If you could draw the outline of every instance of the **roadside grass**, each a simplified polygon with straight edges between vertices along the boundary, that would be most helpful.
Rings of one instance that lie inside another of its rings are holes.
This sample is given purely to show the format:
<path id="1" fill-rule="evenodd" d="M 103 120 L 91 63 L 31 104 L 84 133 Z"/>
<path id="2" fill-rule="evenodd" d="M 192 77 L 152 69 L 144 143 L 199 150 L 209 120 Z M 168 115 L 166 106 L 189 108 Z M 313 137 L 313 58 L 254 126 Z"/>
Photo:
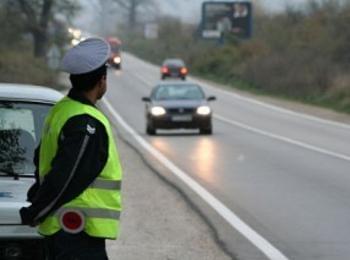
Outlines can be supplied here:
<path id="1" fill-rule="evenodd" d="M 338 112 L 350 114 L 350 93 L 345 93 L 344 94 L 345 90 L 341 91 L 337 91 L 323 95 L 305 96 L 301 96 L 297 97 L 290 96 L 283 93 L 273 92 L 266 90 L 262 88 L 258 88 L 251 83 L 243 80 L 237 79 L 231 79 L 221 78 L 214 75 L 197 73 L 193 73 L 194 76 L 223 85 L 229 88 L 235 89 L 256 95 L 274 98 L 278 98 L 283 100 L 301 103 L 325 108 L 333 110 Z"/>
<path id="2" fill-rule="evenodd" d="M 4 51 L 0 51 L 0 82 L 5 83 L 10 83 L 29 84 L 36 85 L 45 86 L 59 90 L 63 88 L 58 82 L 58 76 L 56 72 L 48 68 L 45 60 L 34 58 L 31 53 L 25 50 L 21 51 L 15 50 L 8 50 Z"/>

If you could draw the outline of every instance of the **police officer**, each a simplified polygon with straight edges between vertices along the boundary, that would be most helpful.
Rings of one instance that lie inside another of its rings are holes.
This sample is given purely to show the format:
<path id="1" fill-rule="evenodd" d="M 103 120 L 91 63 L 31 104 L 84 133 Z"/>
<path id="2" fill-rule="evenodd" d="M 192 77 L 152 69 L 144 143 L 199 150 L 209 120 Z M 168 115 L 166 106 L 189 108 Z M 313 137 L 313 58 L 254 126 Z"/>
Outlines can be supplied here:
<path id="1" fill-rule="evenodd" d="M 110 123 L 100 110 L 95 107 L 96 102 L 106 93 L 106 78 L 107 70 L 106 63 L 110 55 L 110 45 L 100 38 L 90 38 L 82 42 L 68 51 L 62 61 L 63 70 L 69 73 L 72 86 L 70 92 L 51 109 L 45 121 L 41 142 L 34 160 L 37 166 L 37 182 L 28 193 L 28 199 L 32 204 L 28 207 L 21 208 L 20 213 L 23 224 L 34 226 L 39 225 L 38 231 L 47 239 L 49 259 L 56 260 L 90 260 L 108 260 L 105 247 L 105 239 L 116 239 L 119 232 L 119 219 L 121 211 L 121 195 L 120 190 L 122 174 L 119 158 L 116 148 Z"/>

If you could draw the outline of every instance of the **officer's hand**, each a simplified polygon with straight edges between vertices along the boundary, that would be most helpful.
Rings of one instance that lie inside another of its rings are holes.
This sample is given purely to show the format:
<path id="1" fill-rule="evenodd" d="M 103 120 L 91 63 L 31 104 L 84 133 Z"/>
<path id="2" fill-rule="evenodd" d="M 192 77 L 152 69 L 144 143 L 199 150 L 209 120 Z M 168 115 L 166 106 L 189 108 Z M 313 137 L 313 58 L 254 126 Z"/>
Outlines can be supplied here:
<path id="1" fill-rule="evenodd" d="M 33 202 L 33 200 L 40 186 L 38 182 L 35 182 L 30 188 L 27 193 L 27 201 L 29 202 Z"/>

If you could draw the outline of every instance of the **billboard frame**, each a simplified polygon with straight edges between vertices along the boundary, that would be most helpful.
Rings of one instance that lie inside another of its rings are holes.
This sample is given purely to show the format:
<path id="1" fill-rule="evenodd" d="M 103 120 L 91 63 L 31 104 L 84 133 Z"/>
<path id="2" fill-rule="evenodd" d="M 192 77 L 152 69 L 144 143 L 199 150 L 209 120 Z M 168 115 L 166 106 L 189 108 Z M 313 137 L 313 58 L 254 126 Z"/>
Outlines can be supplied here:
<path id="1" fill-rule="evenodd" d="M 247 33 L 244 35 L 240 35 L 237 33 L 233 32 L 229 32 L 231 35 L 236 37 L 240 39 L 248 39 L 252 37 L 253 25 L 253 3 L 250 1 L 206 1 L 202 3 L 202 17 L 200 27 L 200 33 L 202 38 L 210 40 L 210 39 L 214 40 L 218 40 L 221 42 L 223 42 L 225 35 L 225 33 L 223 33 L 219 30 L 205 30 L 206 20 L 208 16 L 207 11 L 207 5 L 211 4 L 218 5 L 231 5 L 231 11 L 233 14 L 233 6 L 236 4 L 241 4 L 246 5 L 248 14 L 247 15 L 248 23 L 246 29 L 247 27 Z M 234 19 L 237 19 L 232 16 L 233 17 L 229 16 L 226 17 L 230 19 L 231 25 L 232 26 L 234 26 Z"/>

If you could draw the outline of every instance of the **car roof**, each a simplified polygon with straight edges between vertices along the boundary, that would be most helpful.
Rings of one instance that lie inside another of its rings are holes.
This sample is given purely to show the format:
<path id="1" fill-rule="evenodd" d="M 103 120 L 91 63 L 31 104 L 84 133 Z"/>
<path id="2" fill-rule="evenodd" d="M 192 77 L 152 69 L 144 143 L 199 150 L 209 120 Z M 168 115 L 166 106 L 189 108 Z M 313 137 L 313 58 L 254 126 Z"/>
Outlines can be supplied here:
<path id="1" fill-rule="evenodd" d="M 46 87 L 30 85 L 22 84 L 14 84 L 0 83 L 0 100 L 7 100 L 34 101 L 50 103 L 55 103 L 63 97 L 63 94 L 53 89 Z"/>
<path id="2" fill-rule="evenodd" d="M 182 86 L 186 85 L 189 86 L 187 85 L 192 85 L 193 87 L 193 85 L 197 86 L 201 88 L 202 87 L 198 84 L 190 81 L 161 81 L 157 83 L 156 86 L 157 88 L 157 86 L 176 85 Z"/>

